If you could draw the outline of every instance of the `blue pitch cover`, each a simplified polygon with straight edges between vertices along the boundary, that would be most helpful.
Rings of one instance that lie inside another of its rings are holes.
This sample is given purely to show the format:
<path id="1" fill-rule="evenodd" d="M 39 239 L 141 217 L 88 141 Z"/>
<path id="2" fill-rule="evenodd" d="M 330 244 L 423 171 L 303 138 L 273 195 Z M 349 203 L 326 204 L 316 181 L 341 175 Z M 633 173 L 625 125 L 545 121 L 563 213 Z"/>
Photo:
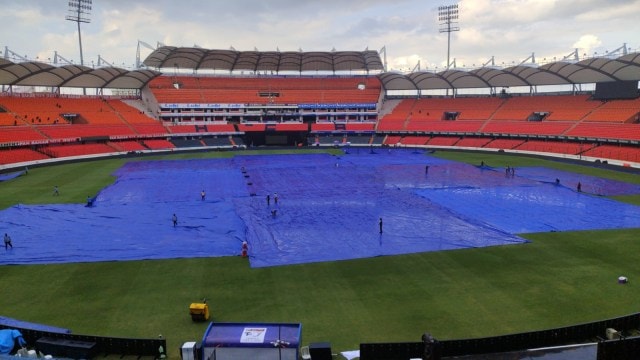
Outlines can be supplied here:
<path id="1" fill-rule="evenodd" d="M 128 163 L 115 173 L 116 182 L 99 193 L 89 208 L 85 204 L 17 205 L 0 212 L 2 231 L 10 234 L 14 247 L 0 252 L 0 264 L 32 264 L 232 256 L 240 256 L 243 240 L 248 243 L 251 267 L 263 267 L 445 250 L 527 243 L 518 234 L 535 232 L 633 228 L 640 227 L 640 207 L 618 202 L 601 196 L 640 193 L 640 186 L 542 168 L 519 168 L 509 174 L 505 169 L 465 164 L 435 158 L 424 152 L 393 149 L 350 148 L 343 155 L 317 154 L 238 156 L 227 159 L 137 161 Z M 575 188 L 578 182 L 582 185 L 581 192 Z"/>

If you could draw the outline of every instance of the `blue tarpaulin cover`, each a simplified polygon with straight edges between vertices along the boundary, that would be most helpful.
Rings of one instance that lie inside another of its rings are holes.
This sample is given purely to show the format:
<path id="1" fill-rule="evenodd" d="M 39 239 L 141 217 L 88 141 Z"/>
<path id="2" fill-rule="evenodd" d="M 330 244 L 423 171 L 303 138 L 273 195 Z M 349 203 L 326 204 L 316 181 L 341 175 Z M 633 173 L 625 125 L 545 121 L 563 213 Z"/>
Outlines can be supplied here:
<path id="1" fill-rule="evenodd" d="M 251 267 L 259 267 L 488 246 L 526 243 L 518 234 L 536 232 L 640 227 L 640 207 L 622 203 L 600 196 L 640 193 L 640 186 L 541 168 L 517 168 L 514 176 L 507 176 L 504 169 L 464 164 L 435 158 L 421 151 L 350 149 L 344 155 L 316 154 L 270 155 L 241 155 L 226 159 L 138 161 L 128 163 L 116 172 L 117 182 L 99 192 L 92 206 L 63 204 L 30 206 L 17 205 L 0 212 L 2 231 L 10 233 L 15 248 L 0 252 L 0 264 L 27 264 L 226 256 L 240 255 L 242 241 L 248 241 Z M 576 181 L 582 182 L 582 193 L 575 190 Z M 379 230 L 379 218 L 383 219 L 383 234 Z M 178 218 L 177 227 L 172 222 L 173 213 Z M 561 185 L 555 184 L 555 178 L 561 178 Z"/>
<path id="2" fill-rule="evenodd" d="M 19 172 L 15 172 L 0 174 L 0 182 L 11 180 L 16 178 L 26 173 L 25 171 L 17 171 Z"/>
<path id="3" fill-rule="evenodd" d="M 0 316 L 0 323 L 3 327 L 12 328 L 26 329 L 40 331 L 69 334 L 71 330 L 64 328 L 41 324 L 24 321 L 2 316 Z"/>

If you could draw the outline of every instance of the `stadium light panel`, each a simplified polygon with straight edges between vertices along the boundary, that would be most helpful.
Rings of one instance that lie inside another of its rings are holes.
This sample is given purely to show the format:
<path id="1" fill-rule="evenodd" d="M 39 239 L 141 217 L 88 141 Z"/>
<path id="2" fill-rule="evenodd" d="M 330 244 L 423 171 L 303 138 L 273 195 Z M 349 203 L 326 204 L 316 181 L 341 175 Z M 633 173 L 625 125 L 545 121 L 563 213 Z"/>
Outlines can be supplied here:
<path id="1" fill-rule="evenodd" d="M 450 66 L 450 46 L 451 32 L 458 31 L 461 29 L 456 25 L 458 23 L 456 21 L 459 17 L 458 3 L 453 5 L 441 6 L 438 7 L 438 20 L 440 23 L 440 27 L 439 32 L 441 33 L 446 32 L 448 36 L 447 49 L 447 64 L 446 69 L 448 70 Z"/>
<path id="2" fill-rule="evenodd" d="M 92 6 L 92 0 L 70 0 L 68 3 L 68 15 L 66 16 L 66 20 L 76 22 L 77 24 L 79 45 L 80 55 L 80 65 L 84 66 L 83 52 L 82 47 L 81 32 L 80 23 L 90 23 L 90 19 L 89 17 Z M 87 95 L 86 94 L 86 89 L 83 88 L 83 94 Z"/>

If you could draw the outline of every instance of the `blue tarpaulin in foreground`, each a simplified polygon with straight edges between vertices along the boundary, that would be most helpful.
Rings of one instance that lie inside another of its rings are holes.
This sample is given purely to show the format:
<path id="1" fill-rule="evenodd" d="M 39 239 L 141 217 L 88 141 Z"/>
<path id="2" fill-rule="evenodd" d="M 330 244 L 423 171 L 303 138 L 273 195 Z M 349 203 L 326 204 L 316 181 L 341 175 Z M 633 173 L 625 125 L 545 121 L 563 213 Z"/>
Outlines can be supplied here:
<path id="1" fill-rule="evenodd" d="M 52 263 L 226 256 L 239 255 L 242 241 L 248 241 L 251 266 L 260 267 L 521 243 L 527 242 L 516 233 L 640 227 L 640 208 L 586 192 L 591 188 L 635 189 L 622 183 L 591 186 L 592 178 L 581 177 L 584 191 L 580 193 L 571 187 L 554 183 L 557 172 L 540 168 L 518 168 L 514 176 L 506 176 L 503 170 L 442 160 L 423 153 L 397 149 L 389 150 L 350 149 L 349 153 L 339 156 L 324 154 L 239 156 L 228 159 L 143 161 L 130 162 L 116 172 L 117 181 L 99 193 L 92 205 L 18 205 L 0 212 L 4 231 L 11 234 L 15 248 L 0 252 L 0 264 Z M 178 218 L 177 227 L 172 222 L 173 213 Z M 383 233 L 379 231 L 379 218 L 383 221 Z"/>
<path id="2" fill-rule="evenodd" d="M 0 182 L 11 180 L 16 178 L 24 174 L 26 174 L 26 171 L 17 171 L 19 172 L 15 172 L 0 174 Z"/>
<path id="3" fill-rule="evenodd" d="M 27 329 L 31 330 L 51 332 L 65 334 L 70 334 L 71 330 L 43 324 L 29 322 L 11 318 L 2 316 L 0 316 L 0 324 L 2 327 L 11 328 Z"/>

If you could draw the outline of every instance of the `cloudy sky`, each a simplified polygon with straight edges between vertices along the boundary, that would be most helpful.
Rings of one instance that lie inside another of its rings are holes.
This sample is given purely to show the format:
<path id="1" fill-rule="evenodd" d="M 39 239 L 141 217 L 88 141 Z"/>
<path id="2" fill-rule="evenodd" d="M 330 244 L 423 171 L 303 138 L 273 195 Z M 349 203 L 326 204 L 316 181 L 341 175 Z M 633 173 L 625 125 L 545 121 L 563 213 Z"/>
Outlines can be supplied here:
<path id="1" fill-rule="evenodd" d="M 98 64 L 98 55 L 114 66 L 132 68 L 136 61 L 136 50 L 139 39 L 155 48 L 159 43 L 174 46 L 197 46 L 210 49 L 228 49 L 232 47 L 238 50 L 283 51 L 353 51 L 386 49 L 388 68 L 392 70 L 410 71 L 419 63 L 421 69 L 441 69 L 446 65 L 447 49 L 447 34 L 439 31 L 438 6 L 455 4 L 455 1 L 409 0 L 93 0 L 89 17 L 91 22 L 81 24 L 85 65 Z M 633 51 L 640 51 L 640 0 L 459 0 L 459 31 L 451 33 L 451 60 L 455 58 L 457 66 L 478 67 L 494 56 L 496 65 L 518 63 L 534 53 L 538 62 L 560 59 L 578 48 L 580 56 L 600 54 L 617 49 L 625 43 Z M 45 61 L 54 57 L 54 51 L 76 63 L 80 62 L 76 22 L 64 20 L 69 12 L 68 0 L 0 0 L 2 6 L 0 46 L 29 59 Z M 143 46 L 141 53 L 143 59 L 153 51 Z"/>

